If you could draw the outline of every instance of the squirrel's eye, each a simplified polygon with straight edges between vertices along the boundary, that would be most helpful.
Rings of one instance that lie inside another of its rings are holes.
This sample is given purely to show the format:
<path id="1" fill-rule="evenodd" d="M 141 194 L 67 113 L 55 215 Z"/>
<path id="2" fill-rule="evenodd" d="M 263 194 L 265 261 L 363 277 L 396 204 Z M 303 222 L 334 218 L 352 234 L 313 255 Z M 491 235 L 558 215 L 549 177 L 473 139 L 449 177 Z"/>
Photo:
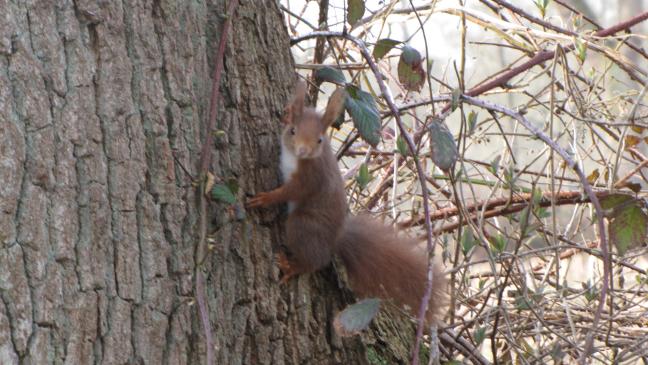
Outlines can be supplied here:
<path id="1" fill-rule="evenodd" d="M 322 144 L 321 143 L 323 142 L 323 138 L 321 137 L 318 139 L 318 143 Z"/>
<path id="2" fill-rule="evenodd" d="M 294 127 L 292 127 L 290 131 L 291 134 L 294 135 L 295 135 L 295 131 L 296 132 Z"/>

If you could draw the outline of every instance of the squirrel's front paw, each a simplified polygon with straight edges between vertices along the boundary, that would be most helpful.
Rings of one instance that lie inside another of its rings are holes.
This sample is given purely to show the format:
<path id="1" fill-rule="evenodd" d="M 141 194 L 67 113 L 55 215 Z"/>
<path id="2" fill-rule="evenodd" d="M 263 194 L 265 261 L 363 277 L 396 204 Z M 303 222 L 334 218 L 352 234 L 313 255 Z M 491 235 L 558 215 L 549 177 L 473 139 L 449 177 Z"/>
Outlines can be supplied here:
<path id="1" fill-rule="evenodd" d="M 247 208 L 264 207 L 270 205 L 271 201 L 271 197 L 270 193 L 266 192 L 261 192 L 254 196 L 254 197 L 247 201 L 246 206 Z"/>
<path id="2" fill-rule="evenodd" d="M 280 280 L 282 284 L 286 284 L 292 277 L 298 274 L 295 268 L 291 266 L 290 262 L 284 252 L 279 252 L 275 257 L 278 265 L 280 269 L 283 274 Z"/>

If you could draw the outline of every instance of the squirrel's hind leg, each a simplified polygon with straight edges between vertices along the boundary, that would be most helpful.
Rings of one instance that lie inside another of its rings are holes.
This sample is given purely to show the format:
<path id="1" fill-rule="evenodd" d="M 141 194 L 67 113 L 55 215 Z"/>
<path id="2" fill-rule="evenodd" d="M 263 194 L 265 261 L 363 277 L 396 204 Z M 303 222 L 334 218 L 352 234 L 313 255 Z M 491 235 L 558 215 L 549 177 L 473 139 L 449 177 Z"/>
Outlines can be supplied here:
<path id="1" fill-rule="evenodd" d="M 299 273 L 295 266 L 291 265 L 290 261 L 283 250 L 274 256 L 280 269 L 283 274 L 280 280 L 281 284 L 286 284 L 292 277 L 298 275 Z"/>

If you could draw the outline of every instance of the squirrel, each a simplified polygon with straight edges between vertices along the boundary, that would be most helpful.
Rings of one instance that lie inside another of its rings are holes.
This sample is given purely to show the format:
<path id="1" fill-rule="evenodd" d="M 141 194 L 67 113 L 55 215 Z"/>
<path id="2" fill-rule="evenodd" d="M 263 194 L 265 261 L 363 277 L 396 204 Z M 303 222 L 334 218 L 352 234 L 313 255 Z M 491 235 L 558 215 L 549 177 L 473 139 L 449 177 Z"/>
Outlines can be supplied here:
<path id="1" fill-rule="evenodd" d="M 249 208 L 262 207 L 288 202 L 285 249 L 277 255 L 278 265 L 283 274 L 280 282 L 285 283 L 295 275 L 317 271 L 328 265 L 335 254 L 339 255 L 348 273 L 351 289 L 360 296 L 373 296 L 390 299 L 401 305 L 407 305 L 413 312 L 417 311 L 425 291 L 428 269 L 426 251 L 420 248 L 414 240 L 397 235 L 391 228 L 364 215 L 356 216 L 347 213 L 348 207 L 343 179 L 325 132 L 344 110 L 346 91 L 339 87 L 330 98 L 322 116 L 315 109 L 305 106 L 306 84 L 300 82 L 291 101 L 285 110 L 283 121 L 285 125 L 281 137 L 281 168 L 284 184 L 272 191 L 259 193 L 246 203 Z M 434 265 L 433 290 L 426 317 L 429 322 L 440 320 L 445 302 L 446 279 L 438 265 Z"/>
<path id="2" fill-rule="evenodd" d="M 342 178 L 325 132 L 341 112 L 344 105 L 345 92 L 341 88 L 333 94 L 322 117 L 313 108 L 305 108 L 306 84 L 299 83 L 292 101 L 286 108 L 283 120 L 285 125 L 281 138 L 281 167 L 284 183 L 278 188 L 268 192 L 261 192 L 248 201 L 247 207 L 267 206 L 288 201 L 288 215 L 286 223 L 286 253 L 282 252 L 277 257 L 280 268 L 283 273 L 282 282 L 287 282 L 292 276 L 302 273 L 317 271 L 329 264 L 335 251 L 335 244 L 344 224 L 347 211 L 346 195 Z"/>

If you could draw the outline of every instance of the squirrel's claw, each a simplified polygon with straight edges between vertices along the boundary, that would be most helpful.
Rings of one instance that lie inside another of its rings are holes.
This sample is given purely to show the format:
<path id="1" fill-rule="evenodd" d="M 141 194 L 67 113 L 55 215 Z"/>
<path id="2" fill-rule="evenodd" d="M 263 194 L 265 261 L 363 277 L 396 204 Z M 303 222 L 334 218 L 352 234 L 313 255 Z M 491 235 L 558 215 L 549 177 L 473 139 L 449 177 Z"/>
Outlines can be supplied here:
<path id="1" fill-rule="evenodd" d="M 283 274 L 280 280 L 280 284 L 282 285 L 286 285 L 294 275 L 285 274 Z"/>
<path id="2" fill-rule="evenodd" d="M 283 274 L 280 280 L 281 284 L 286 284 L 291 278 L 297 274 L 296 270 L 290 265 L 290 262 L 285 253 L 281 252 L 275 255 L 275 257 L 278 265 L 280 269 Z"/>
<path id="3" fill-rule="evenodd" d="M 261 192 L 254 196 L 254 197 L 247 201 L 246 206 L 247 208 L 251 208 L 262 207 L 269 205 L 270 201 L 270 194 L 266 192 Z"/>

